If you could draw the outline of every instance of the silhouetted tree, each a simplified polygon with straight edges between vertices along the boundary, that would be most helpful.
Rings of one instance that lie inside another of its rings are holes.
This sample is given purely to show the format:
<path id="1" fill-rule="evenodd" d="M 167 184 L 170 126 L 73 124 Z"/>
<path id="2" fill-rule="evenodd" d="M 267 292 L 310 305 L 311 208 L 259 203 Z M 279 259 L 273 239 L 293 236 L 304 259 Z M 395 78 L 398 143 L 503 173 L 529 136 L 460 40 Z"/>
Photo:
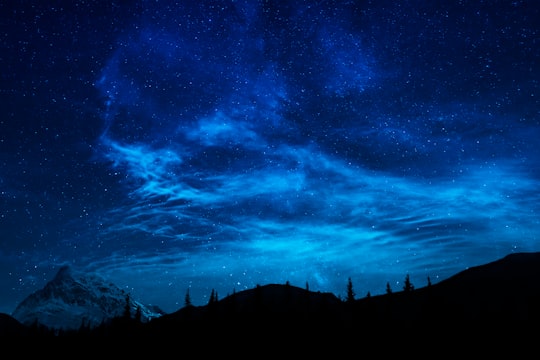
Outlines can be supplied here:
<path id="1" fill-rule="evenodd" d="M 87 323 L 86 318 L 83 317 L 81 324 L 78 330 L 79 335 L 80 334 L 83 334 L 88 333 L 91 327 L 90 328 L 90 324 L 89 320 Z"/>
<path id="2" fill-rule="evenodd" d="M 366 295 L 366 298 L 371 298 L 371 294 L 369 290 Z"/>
<path id="3" fill-rule="evenodd" d="M 404 283 L 403 289 L 405 292 L 409 292 L 414 290 L 414 286 L 411 282 L 410 279 L 409 274 L 406 274 L 405 280 Z"/>
<path id="4" fill-rule="evenodd" d="M 213 288 L 211 291 L 210 298 L 208 304 L 209 305 L 211 305 L 217 303 L 218 301 L 217 290 L 216 292 Z"/>
<path id="5" fill-rule="evenodd" d="M 186 307 L 191 306 L 192 306 L 191 295 L 190 297 L 189 287 L 186 292 L 184 303 Z"/>
<path id="6" fill-rule="evenodd" d="M 289 306 L 292 298 L 292 294 L 290 282 L 287 279 L 285 286 L 284 299 L 286 306 Z"/>
<path id="7" fill-rule="evenodd" d="M 391 294 L 392 292 L 391 286 L 390 286 L 389 282 L 387 282 L 386 287 L 386 292 L 387 294 Z"/>
<path id="8" fill-rule="evenodd" d="M 305 290 L 309 291 L 309 285 L 307 281 L 306 280 L 305 289 Z"/>
<path id="9" fill-rule="evenodd" d="M 142 313 L 141 306 L 139 305 L 137 305 L 135 316 L 135 320 L 138 322 L 141 322 L 142 320 Z"/>
<path id="10" fill-rule="evenodd" d="M 212 289 L 211 292 L 210 297 L 208 303 L 208 305 L 212 305 L 214 301 L 214 289 Z"/>
<path id="11" fill-rule="evenodd" d="M 130 300 L 130 296 L 128 293 L 126 296 L 126 303 L 125 305 L 123 317 L 127 319 L 131 318 L 131 313 Z"/>
<path id="12" fill-rule="evenodd" d="M 346 302 L 350 303 L 354 302 L 355 298 L 355 293 L 353 289 L 353 286 L 351 278 L 350 277 L 348 278 L 347 289 Z"/>
<path id="13" fill-rule="evenodd" d="M 431 277 L 427 276 L 427 285 L 428 287 L 432 285 L 431 282 L 430 278 Z"/>

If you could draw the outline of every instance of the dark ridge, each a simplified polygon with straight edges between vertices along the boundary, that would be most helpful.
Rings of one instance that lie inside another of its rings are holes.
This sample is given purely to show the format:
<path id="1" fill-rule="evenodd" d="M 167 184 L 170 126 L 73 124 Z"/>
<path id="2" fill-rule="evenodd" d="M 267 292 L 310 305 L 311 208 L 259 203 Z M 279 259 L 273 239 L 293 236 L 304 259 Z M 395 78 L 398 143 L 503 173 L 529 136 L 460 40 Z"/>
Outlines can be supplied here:
<path id="1" fill-rule="evenodd" d="M 29 335 L 29 328 L 21 323 L 10 315 L 4 313 L 0 313 L 0 337 L 13 336 L 24 336 Z"/>
<path id="2" fill-rule="evenodd" d="M 55 337 L 86 340 L 140 338 L 146 343 L 151 340 L 160 342 L 189 345 L 202 340 L 258 343 L 266 346 L 301 341 L 308 338 L 312 345 L 325 345 L 331 338 L 340 342 L 353 337 L 367 347 L 377 344 L 383 339 L 389 342 L 408 340 L 445 344 L 485 345 L 488 340 L 491 347 L 512 344 L 510 339 L 535 337 L 539 336 L 540 310 L 540 253 L 520 253 L 509 255 L 488 264 L 472 267 L 436 284 L 374 296 L 343 300 L 330 293 L 315 292 L 287 284 L 269 284 L 231 294 L 220 300 L 215 299 L 203 306 L 186 305 L 175 312 L 144 322 L 132 317 L 119 317 L 93 328 L 83 328 L 76 331 L 56 333 Z M 3 333 L 41 335 L 48 333 L 25 327 L 3 314 L 0 325 Z"/>

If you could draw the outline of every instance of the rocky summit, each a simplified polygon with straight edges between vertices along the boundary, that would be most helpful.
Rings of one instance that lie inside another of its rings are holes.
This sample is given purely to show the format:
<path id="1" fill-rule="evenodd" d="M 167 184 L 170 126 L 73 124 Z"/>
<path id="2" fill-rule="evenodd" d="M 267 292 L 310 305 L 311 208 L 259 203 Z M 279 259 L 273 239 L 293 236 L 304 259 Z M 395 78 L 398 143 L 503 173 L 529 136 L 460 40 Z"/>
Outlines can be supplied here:
<path id="1" fill-rule="evenodd" d="M 78 329 L 83 326 L 92 327 L 126 313 L 128 311 L 134 314 L 140 314 L 141 321 L 145 322 L 164 314 L 159 308 L 145 305 L 133 298 L 127 293 L 114 284 L 94 274 L 89 274 L 78 272 L 67 266 L 62 266 L 55 277 L 42 288 L 31 294 L 18 305 L 11 315 L 24 325 L 43 325 L 51 329 L 58 329 L 69 330 Z"/>

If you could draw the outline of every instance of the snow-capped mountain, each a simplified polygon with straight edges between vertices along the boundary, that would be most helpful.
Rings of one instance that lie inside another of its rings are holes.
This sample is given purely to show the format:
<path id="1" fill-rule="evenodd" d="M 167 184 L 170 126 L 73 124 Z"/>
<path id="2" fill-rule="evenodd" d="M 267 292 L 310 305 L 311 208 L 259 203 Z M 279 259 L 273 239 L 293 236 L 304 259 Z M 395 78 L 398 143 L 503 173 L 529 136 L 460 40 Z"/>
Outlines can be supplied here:
<path id="1" fill-rule="evenodd" d="M 164 314 L 159 308 L 146 306 L 133 298 L 122 289 L 98 276 L 77 272 L 67 266 L 62 266 L 55 277 L 41 289 L 31 294 L 18 305 L 12 314 L 14 318 L 26 325 L 32 325 L 37 321 L 39 325 L 44 325 L 51 329 L 66 330 L 79 329 L 82 325 L 92 327 L 99 325 L 103 322 L 126 313 L 126 306 L 129 301 L 130 313 L 132 317 L 140 310 L 140 319 L 144 322 Z"/>

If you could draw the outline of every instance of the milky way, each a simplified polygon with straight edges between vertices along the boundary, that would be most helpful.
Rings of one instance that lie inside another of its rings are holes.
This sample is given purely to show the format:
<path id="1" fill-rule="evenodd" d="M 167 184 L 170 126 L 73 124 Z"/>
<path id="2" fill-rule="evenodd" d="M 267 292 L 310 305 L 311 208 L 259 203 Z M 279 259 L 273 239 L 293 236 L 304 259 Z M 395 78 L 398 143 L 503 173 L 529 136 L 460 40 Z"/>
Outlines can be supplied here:
<path id="1" fill-rule="evenodd" d="M 102 275 L 143 301 L 173 312 L 182 306 L 188 288 L 194 304 L 205 304 L 214 288 L 220 297 L 261 284 L 286 283 L 343 296 L 350 277 L 358 297 L 384 293 L 387 284 L 399 291 L 406 274 L 417 288 L 441 280 L 469 267 L 482 264 L 515 252 L 540 251 L 539 92 L 539 6 L 531 1 L 439 2 L 409 1 L 294 2 L 272 1 L 133 2 L 104 6 L 78 2 L 62 7 L 43 5 L 2 5 L 2 117 L 0 121 L 1 289 L 0 311 L 11 313 L 19 301 L 45 284 L 65 264 Z"/>

